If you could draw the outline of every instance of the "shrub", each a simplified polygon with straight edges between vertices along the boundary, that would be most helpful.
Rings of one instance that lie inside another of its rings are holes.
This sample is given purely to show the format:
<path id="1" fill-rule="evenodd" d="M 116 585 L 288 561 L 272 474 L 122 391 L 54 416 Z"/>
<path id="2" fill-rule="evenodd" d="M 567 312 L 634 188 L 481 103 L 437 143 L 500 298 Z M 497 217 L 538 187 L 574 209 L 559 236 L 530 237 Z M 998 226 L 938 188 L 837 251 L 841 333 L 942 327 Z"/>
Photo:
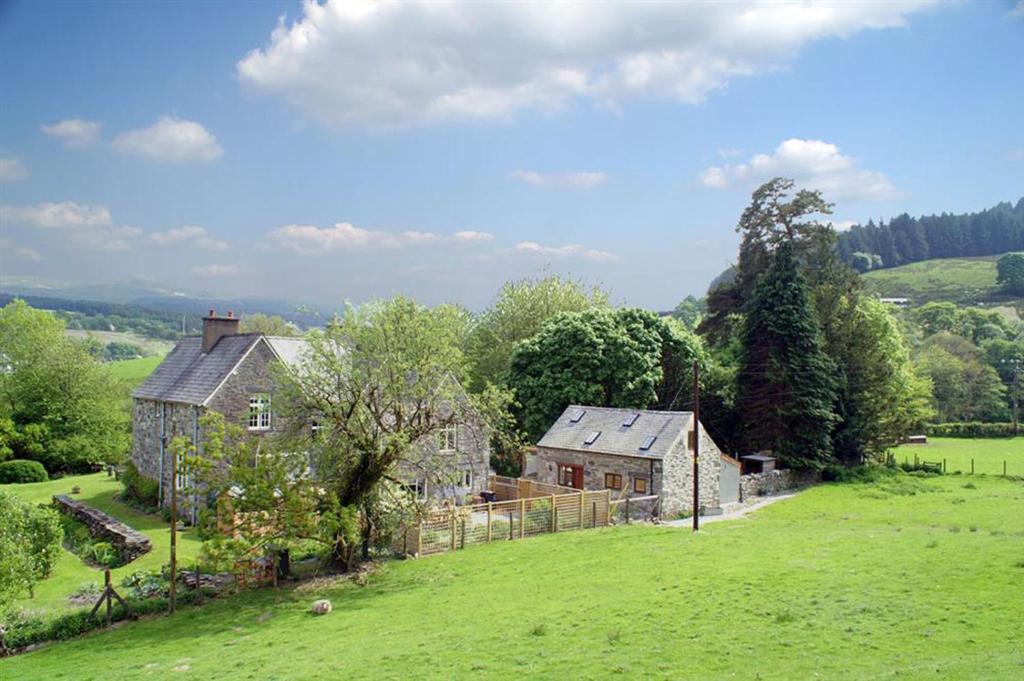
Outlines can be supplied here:
<path id="1" fill-rule="evenodd" d="M 147 508 L 155 508 L 159 502 L 159 483 L 141 474 L 133 462 L 129 461 L 125 465 L 121 479 L 124 485 L 123 497 Z"/>
<path id="2" fill-rule="evenodd" d="M 828 465 L 822 471 L 822 480 L 826 482 L 849 483 L 872 483 L 891 476 L 893 473 L 893 469 L 884 466 L 867 464 L 853 467 L 849 467 L 838 465 Z"/>
<path id="3" fill-rule="evenodd" d="M 0 463 L 0 483 L 4 484 L 11 483 L 26 483 L 43 482 L 48 480 L 48 476 L 46 470 L 43 465 L 36 461 L 21 459 L 16 459 Z"/>
<path id="4" fill-rule="evenodd" d="M 115 567 L 119 562 L 119 556 L 110 543 L 101 541 L 91 545 L 89 552 L 93 561 L 98 564 L 107 567 Z"/>
<path id="5" fill-rule="evenodd" d="M 925 429 L 927 435 L 935 437 L 962 438 L 995 438 L 1010 437 L 1014 435 L 1012 423 L 959 422 L 950 423 L 928 424 Z"/>

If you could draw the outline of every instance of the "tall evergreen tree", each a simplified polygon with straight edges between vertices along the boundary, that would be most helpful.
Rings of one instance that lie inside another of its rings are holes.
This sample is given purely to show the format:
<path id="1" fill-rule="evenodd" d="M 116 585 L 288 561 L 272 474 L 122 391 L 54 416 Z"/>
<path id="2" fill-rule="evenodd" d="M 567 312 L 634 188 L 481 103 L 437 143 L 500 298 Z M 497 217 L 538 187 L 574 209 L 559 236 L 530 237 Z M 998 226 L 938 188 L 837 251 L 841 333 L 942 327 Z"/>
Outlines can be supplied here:
<path id="1" fill-rule="evenodd" d="M 824 351 L 808 284 L 800 271 L 793 244 L 787 241 L 780 244 L 773 255 L 770 267 L 761 278 L 748 305 L 742 339 L 742 361 L 738 379 L 740 394 L 740 414 L 743 421 L 746 444 L 754 449 L 771 449 L 784 461 L 793 467 L 820 468 L 832 459 L 831 431 L 836 419 L 833 409 L 835 394 L 832 376 L 833 366 Z"/>

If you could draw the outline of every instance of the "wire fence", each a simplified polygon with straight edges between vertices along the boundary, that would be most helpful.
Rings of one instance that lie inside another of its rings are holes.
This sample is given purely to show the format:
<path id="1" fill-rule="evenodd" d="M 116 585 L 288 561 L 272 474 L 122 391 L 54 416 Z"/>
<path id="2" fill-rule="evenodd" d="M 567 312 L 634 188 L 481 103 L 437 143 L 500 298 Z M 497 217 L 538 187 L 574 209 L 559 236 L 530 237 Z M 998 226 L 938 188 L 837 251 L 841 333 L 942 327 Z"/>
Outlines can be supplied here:
<path id="1" fill-rule="evenodd" d="M 973 457 L 961 456 L 944 457 L 905 453 L 889 454 L 889 460 L 892 464 L 939 472 L 974 475 L 1024 476 L 1024 451 L 1021 456 L 1016 458 Z"/>

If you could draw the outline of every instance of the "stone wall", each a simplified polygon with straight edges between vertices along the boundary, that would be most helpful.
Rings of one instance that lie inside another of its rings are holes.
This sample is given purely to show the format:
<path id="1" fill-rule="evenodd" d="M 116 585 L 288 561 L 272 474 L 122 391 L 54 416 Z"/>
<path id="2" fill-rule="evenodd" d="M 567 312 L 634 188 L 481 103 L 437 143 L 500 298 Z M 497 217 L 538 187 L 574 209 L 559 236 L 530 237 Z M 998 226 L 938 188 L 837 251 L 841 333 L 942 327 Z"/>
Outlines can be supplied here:
<path id="1" fill-rule="evenodd" d="M 772 496 L 788 491 L 812 485 L 820 481 L 820 473 L 814 471 L 786 470 L 774 470 L 769 472 L 744 475 L 740 477 L 740 500 L 743 501 L 755 496 Z"/>
<path id="2" fill-rule="evenodd" d="M 60 511 L 65 513 L 84 523 L 92 536 L 109 542 L 124 562 L 129 562 L 151 550 L 150 540 L 144 535 L 106 514 L 64 495 L 54 495 L 53 501 Z"/>
<path id="3" fill-rule="evenodd" d="M 635 478 L 641 478 L 648 481 L 648 491 L 645 495 L 654 494 L 661 488 L 662 476 L 662 461 L 654 459 L 615 455 L 591 451 L 581 451 L 539 447 L 535 458 L 536 478 L 539 482 L 558 484 L 558 464 L 569 464 L 583 467 L 583 487 L 587 490 L 605 490 L 605 473 L 622 475 L 622 489 L 612 491 L 612 498 L 616 499 L 639 495 L 633 492 Z"/>
<path id="4" fill-rule="evenodd" d="M 456 449 L 452 451 L 440 451 L 440 433 L 432 433 L 425 436 L 416 443 L 411 460 L 399 466 L 398 477 L 406 482 L 427 481 L 427 496 L 436 501 L 450 497 L 461 504 L 468 495 L 477 495 L 488 487 L 490 472 L 490 429 L 477 417 L 469 415 L 456 425 Z M 463 485 L 465 471 L 471 472 L 470 485 Z"/>
<path id="5" fill-rule="evenodd" d="M 665 458 L 665 478 L 663 491 L 662 516 L 669 517 L 684 512 L 691 512 L 693 504 L 693 451 L 687 448 L 688 436 L 683 436 Z M 721 452 L 702 426 L 699 428 L 700 438 L 699 477 L 699 504 L 701 508 L 718 508 L 720 503 Z"/>

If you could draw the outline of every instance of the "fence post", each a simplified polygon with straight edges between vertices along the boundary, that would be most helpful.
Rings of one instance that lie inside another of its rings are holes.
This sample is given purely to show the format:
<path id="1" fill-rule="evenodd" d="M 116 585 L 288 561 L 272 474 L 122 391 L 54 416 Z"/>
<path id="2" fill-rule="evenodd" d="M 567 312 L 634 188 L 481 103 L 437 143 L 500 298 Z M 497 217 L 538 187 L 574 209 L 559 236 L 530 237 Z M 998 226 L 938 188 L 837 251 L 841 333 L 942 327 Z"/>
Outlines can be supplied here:
<path id="1" fill-rule="evenodd" d="M 1007 462 L 1004 458 L 1003 465 L 1003 477 L 1007 477 Z"/>
<path id="2" fill-rule="evenodd" d="M 556 500 L 555 495 L 551 495 L 550 499 L 551 507 L 551 527 L 550 531 L 553 533 L 557 532 Z"/>
<path id="3" fill-rule="evenodd" d="M 514 524 L 513 519 L 514 517 L 512 508 L 510 507 L 508 512 L 509 522 L 509 540 L 514 540 L 514 530 L 513 532 Z"/>
<path id="4" fill-rule="evenodd" d="M 630 522 L 629 499 L 629 496 L 627 496 L 625 500 L 625 506 L 626 524 L 629 524 Z"/>
<path id="5" fill-rule="evenodd" d="M 525 524 L 526 502 L 526 498 L 520 500 L 520 537 L 521 539 L 525 537 Z"/>
<path id="6" fill-rule="evenodd" d="M 943 458 L 942 463 L 942 470 L 944 474 L 947 470 L 947 465 L 946 458 Z"/>
<path id="7" fill-rule="evenodd" d="M 487 502 L 487 541 L 489 544 L 492 540 L 492 520 L 493 506 L 492 502 Z"/>
<path id="8" fill-rule="evenodd" d="M 453 552 L 456 548 L 455 530 L 456 524 L 455 512 L 454 507 L 451 512 L 450 519 L 450 548 Z"/>
<path id="9" fill-rule="evenodd" d="M 971 474 L 974 475 L 975 473 L 975 466 L 974 459 L 972 456 L 971 461 Z"/>
<path id="10" fill-rule="evenodd" d="M 465 516 L 462 520 L 461 531 L 461 548 L 465 549 L 466 529 L 466 519 Z"/>
<path id="11" fill-rule="evenodd" d="M 579 528 L 582 529 L 583 527 L 584 513 L 584 500 L 585 492 L 581 490 L 579 500 Z"/>
<path id="12" fill-rule="evenodd" d="M 605 526 L 611 526 L 611 516 L 612 512 L 611 507 L 611 490 L 606 488 L 606 519 Z"/>
<path id="13" fill-rule="evenodd" d="M 112 597 L 111 594 L 112 589 L 111 580 L 111 574 L 109 568 L 104 571 L 105 588 L 104 592 L 106 596 L 106 623 L 109 628 L 111 621 Z"/>
<path id="14" fill-rule="evenodd" d="M 421 556 L 423 547 L 422 548 L 423 530 L 423 522 L 421 518 L 418 525 L 417 538 L 417 557 Z"/>
<path id="15" fill-rule="evenodd" d="M 592 501 L 592 528 L 596 528 L 596 501 Z"/>

